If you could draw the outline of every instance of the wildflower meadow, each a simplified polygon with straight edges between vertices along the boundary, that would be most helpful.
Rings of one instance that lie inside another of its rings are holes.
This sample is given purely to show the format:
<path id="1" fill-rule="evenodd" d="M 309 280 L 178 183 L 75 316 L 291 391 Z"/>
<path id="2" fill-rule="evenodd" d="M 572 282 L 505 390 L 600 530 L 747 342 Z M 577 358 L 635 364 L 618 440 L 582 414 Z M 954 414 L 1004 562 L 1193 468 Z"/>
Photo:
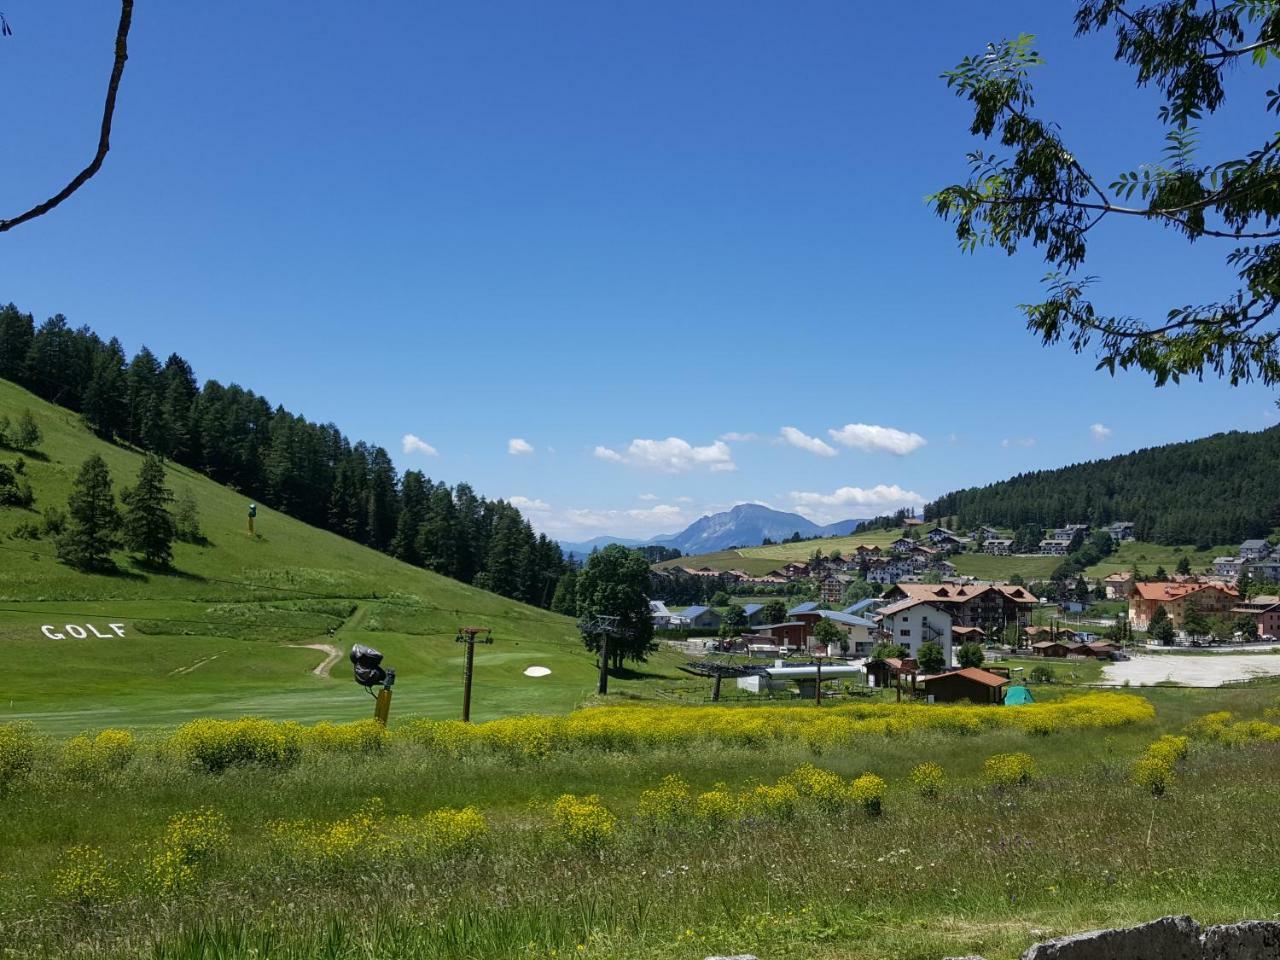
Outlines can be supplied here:
<path id="1" fill-rule="evenodd" d="M 0 726 L 0 957 L 167 960 L 565 957 L 682 960 L 721 953 L 798 958 L 938 957 L 976 952 L 1010 958 L 1044 935 L 1179 910 L 1209 920 L 1274 913 L 1273 890 L 1250 851 L 1268 843 L 1280 806 L 1280 687 L 1262 684 L 1225 691 L 1158 690 L 1061 696 L 1018 708 L 920 705 L 725 707 L 618 705 L 469 725 L 444 721 L 305 725 L 260 719 L 196 720 L 166 731 L 96 730 L 57 740 L 21 723 Z"/>

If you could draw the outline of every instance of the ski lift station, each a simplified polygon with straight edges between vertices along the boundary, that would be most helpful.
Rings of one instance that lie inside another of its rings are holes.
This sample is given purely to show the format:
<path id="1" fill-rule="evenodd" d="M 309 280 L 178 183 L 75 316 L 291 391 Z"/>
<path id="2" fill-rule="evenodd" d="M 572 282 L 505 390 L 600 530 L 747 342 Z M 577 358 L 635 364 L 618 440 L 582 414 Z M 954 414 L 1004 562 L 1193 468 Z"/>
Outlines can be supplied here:
<path id="1" fill-rule="evenodd" d="M 798 687 L 801 698 L 814 699 L 819 681 L 824 682 L 861 677 L 864 672 L 862 666 L 850 665 L 820 664 L 786 665 L 780 660 L 770 667 L 759 667 L 750 675 L 737 677 L 736 683 L 739 689 L 754 693 L 787 690 L 795 683 Z"/>

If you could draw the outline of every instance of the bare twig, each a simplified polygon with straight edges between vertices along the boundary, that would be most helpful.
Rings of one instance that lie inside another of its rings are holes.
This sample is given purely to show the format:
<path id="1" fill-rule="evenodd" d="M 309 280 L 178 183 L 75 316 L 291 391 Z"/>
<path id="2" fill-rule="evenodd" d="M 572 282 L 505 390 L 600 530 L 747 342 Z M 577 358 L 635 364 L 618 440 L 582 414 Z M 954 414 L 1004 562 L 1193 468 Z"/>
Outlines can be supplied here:
<path id="1" fill-rule="evenodd" d="M 0 232 L 5 232 L 23 223 L 45 214 L 59 205 L 98 172 L 109 150 L 110 134 L 118 89 L 127 57 L 127 39 L 131 23 L 133 0 L 122 0 L 122 6 L 115 44 L 115 56 L 112 71 L 109 79 L 97 150 L 91 162 L 59 192 L 49 199 L 10 219 L 0 219 Z"/>

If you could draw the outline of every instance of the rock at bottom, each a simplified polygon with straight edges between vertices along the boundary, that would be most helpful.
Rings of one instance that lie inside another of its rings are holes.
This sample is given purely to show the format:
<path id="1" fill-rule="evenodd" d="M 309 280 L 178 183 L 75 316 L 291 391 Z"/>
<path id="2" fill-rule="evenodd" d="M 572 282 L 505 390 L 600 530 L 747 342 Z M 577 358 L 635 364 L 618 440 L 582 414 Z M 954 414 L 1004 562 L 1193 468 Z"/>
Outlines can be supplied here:
<path id="1" fill-rule="evenodd" d="M 1201 960 L 1200 926 L 1188 916 L 1162 918 L 1146 924 L 1122 929 L 1093 931 L 1052 940 L 1032 947 L 1023 956 L 1023 960 Z"/>

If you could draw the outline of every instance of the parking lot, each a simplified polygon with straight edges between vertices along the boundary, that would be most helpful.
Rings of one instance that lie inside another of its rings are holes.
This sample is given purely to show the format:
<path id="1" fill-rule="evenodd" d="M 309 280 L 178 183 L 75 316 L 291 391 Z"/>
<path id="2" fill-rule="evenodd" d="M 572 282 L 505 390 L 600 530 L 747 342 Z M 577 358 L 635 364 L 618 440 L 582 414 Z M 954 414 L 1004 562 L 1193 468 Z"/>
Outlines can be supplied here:
<path id="1" fill-rule="evenodd" d="M 1135 654 L 1131 660 L 1107 664 L 1103 671 L 1103 683 L 1121 685 L 1127 680 L 1134 685 L 1150 685 L 1165 681 L 1191 686 L 1214 687 L 1226 682 L 1261 676 L 1280 675 L 1280 654 L 1180 653 L 1158 655 Z"/>

